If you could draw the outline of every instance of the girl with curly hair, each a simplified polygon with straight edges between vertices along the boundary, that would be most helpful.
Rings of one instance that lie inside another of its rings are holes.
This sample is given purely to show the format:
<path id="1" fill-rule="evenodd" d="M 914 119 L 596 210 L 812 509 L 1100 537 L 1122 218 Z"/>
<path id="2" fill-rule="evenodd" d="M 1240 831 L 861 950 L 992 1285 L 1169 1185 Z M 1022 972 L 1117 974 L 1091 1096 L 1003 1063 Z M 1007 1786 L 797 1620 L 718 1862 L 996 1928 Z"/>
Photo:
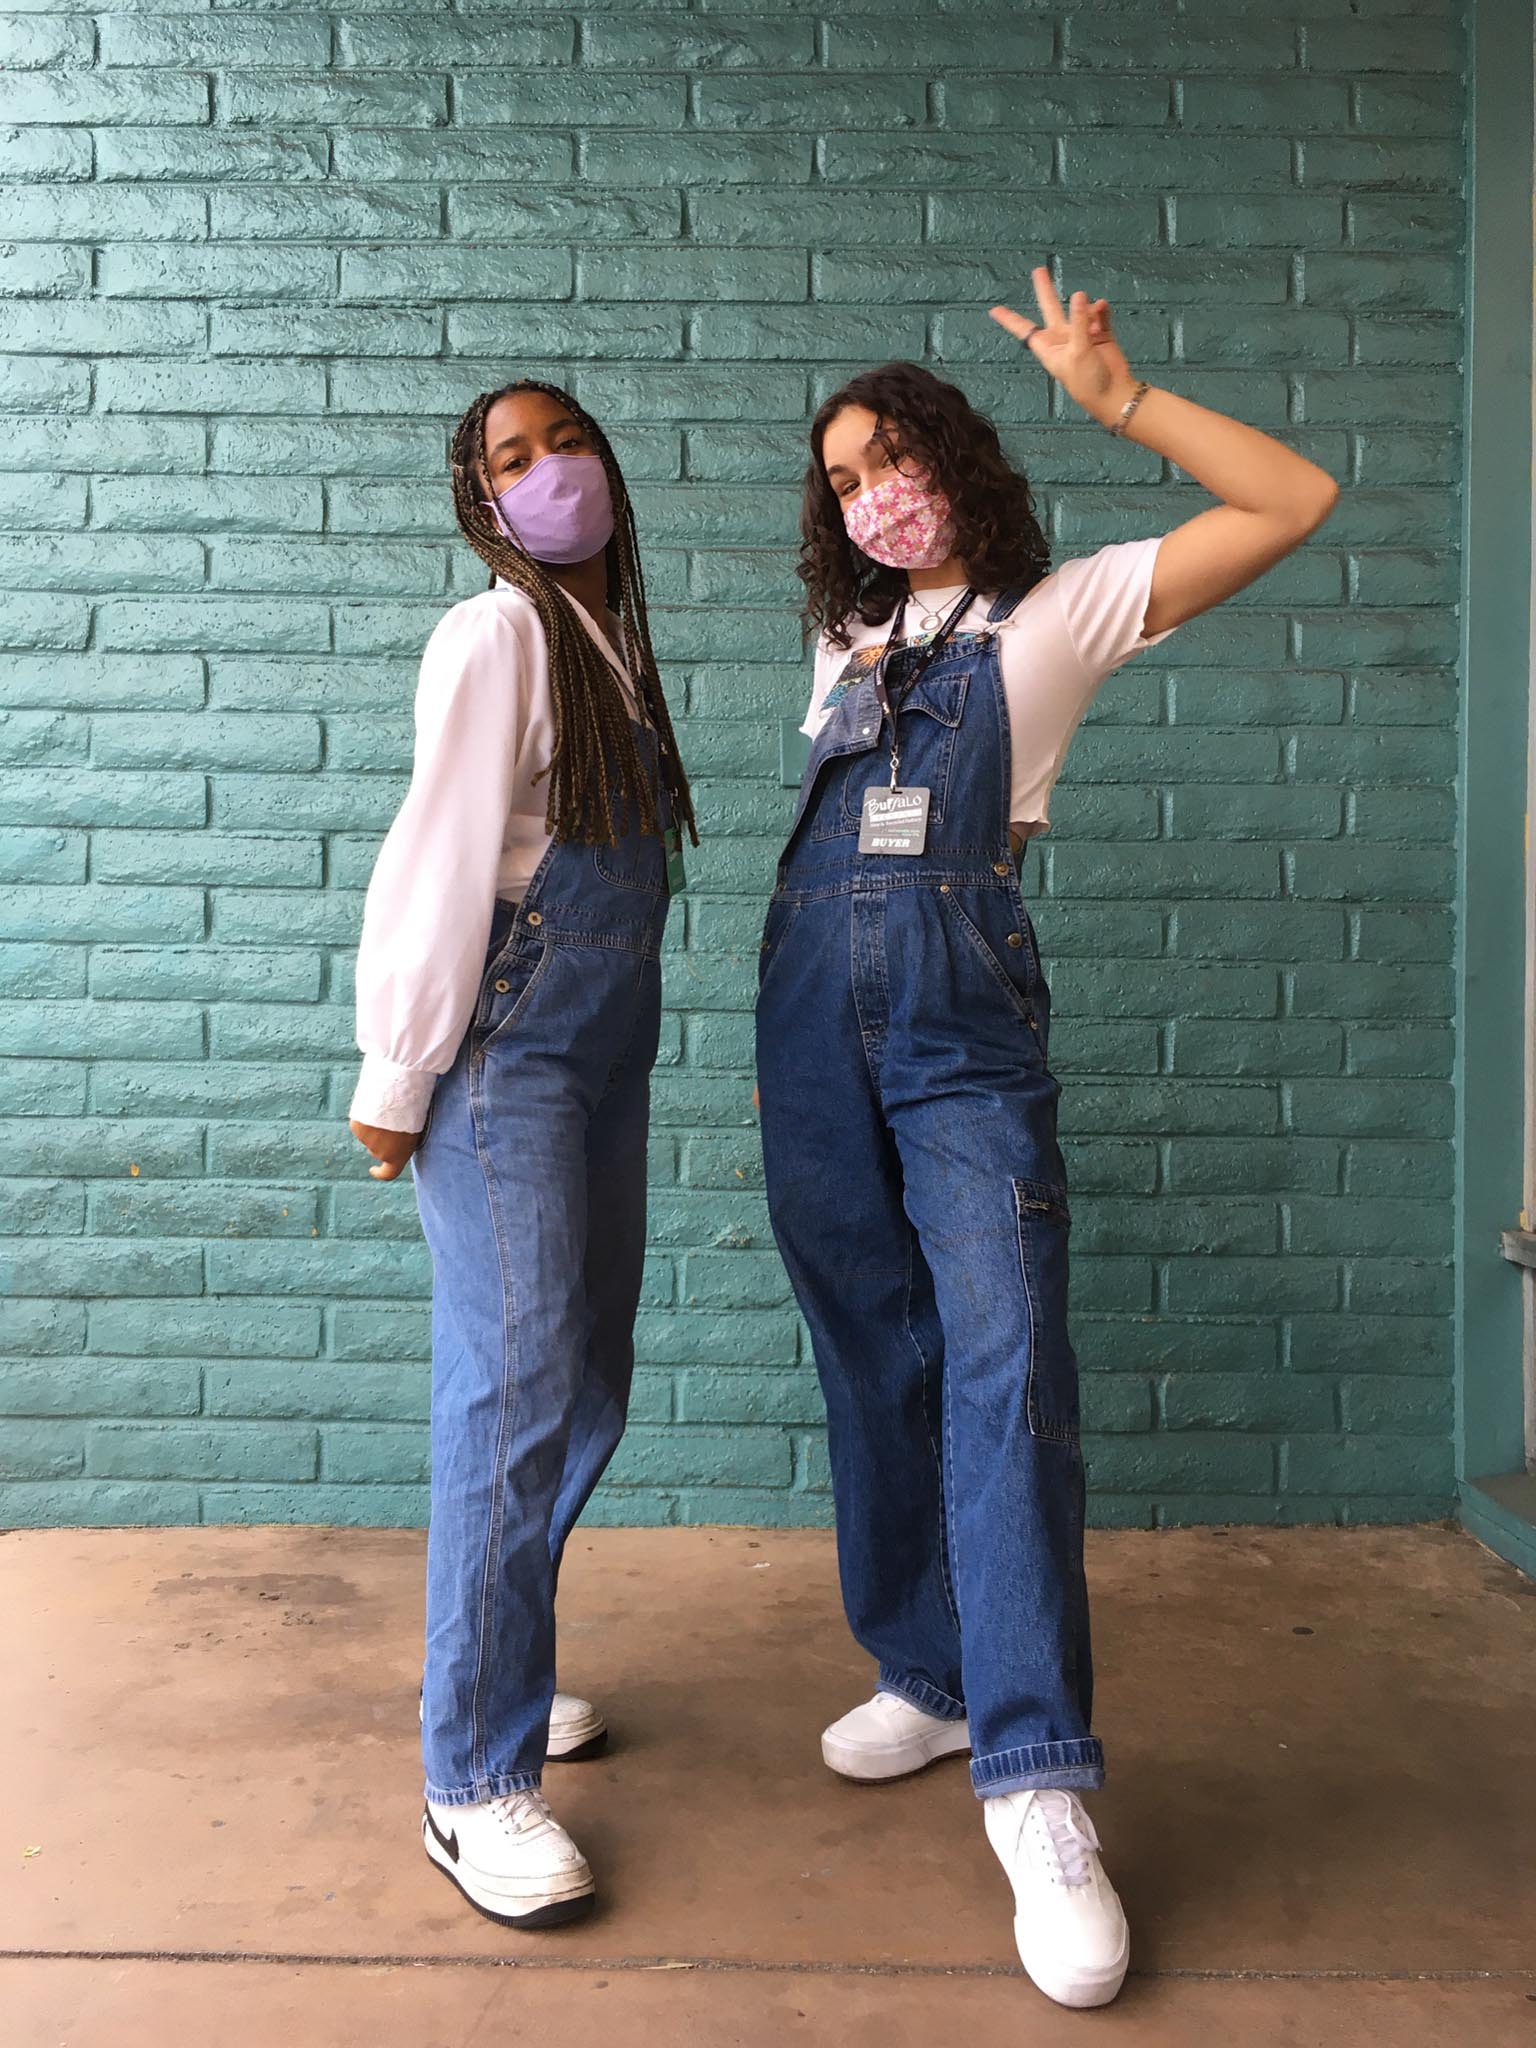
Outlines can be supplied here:
<path id="1" fill-rule="evenodd" d="M 432 1477 L 422 1729 L 426 1792 L 421 1838 L 429 1858 L 489 1917 L 512 1927 L 549 1927 L 591 1908 L 593 1874 L 540 1793 L 544 1762 L 596 1754 L 607 1729 L 593 1705 L 555 1691 L 555 1588 L 565 1540 L 624 1431 L 644 1249 L 649 1080 L 659 1041 L 661 939 L 691 804 L 650 642 L 636 534 L 625 483 L 605 434 L 565 391 L 529 379 L 479 397 L 461 419 L 452 446 L 453 500 L 461 533 L 491 571 L 490 588 L 447 611 L 427 644 L 417 693 L 414 774 L 369 883 L 356 978 L 361 1069 L 350 1124 L 386 1181 L 410 1163 L 433 1268 Z"/>
<path id="2" fill-rule="evenodd" d="M 1135 377 L 1114 337 L 1108 303 L 1075 291 L 1065 309 L 1044 266 L 1033 273 L 1040 320 L 992 309 L 1091 419 L 1181 467 L 1219 501 L 1169 532 L 1052 566 L 1027 483 L 962 392 L 915 365 L 895 363 L 852 379 L 815 414 L 801 520 L 807 620 L 820 631 L 807 731 L 813 743 L 759 954 L 758 1065 L 767 1189 L 775 1234 L 811 1335 L 827 1405 L 842 1589 L 853 1635 L 878 1663 L 877 1693 L 824 1731 L 825 1763 L 856 1780 L 891 1779 L 967 1750 L 988 1836 L 1014 1887 L 1019 1956 L 1038 1986 L 1068 2006 L 1107 2003 L 1124 1979 L 1130 1938 L 1081 1796 L 1103 1782 L 1103 1749 L 1093 1733 L 1077 1368 L 1067 1329 L 1068 1200 L 1048 1055 L 1049 995 L 1018 884 L 1018 850 L 1048 825 L 1050 796 L 1075 729 L 1104 678 L 1122 662 L 1255 580 L 1316 530 L 1338 495 L 1329 476 L 1273 438 Z"/>

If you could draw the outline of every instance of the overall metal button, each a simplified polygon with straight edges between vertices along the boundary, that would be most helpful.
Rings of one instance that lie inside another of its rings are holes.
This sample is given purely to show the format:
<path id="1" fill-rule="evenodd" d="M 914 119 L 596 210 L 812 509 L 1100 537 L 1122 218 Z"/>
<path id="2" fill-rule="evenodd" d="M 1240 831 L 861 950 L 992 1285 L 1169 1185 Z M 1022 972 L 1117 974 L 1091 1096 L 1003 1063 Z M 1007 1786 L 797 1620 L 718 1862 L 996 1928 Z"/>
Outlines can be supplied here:
<path id="1" fill-rule="evenodd" d="M 511 983 L 505 979 L 498 979 L 494 984 L 495 992 L 502 993 L 508 992 Z"/>
<path id="2" fill-rule="evenodd" d="M 1011 871 L 1011 866 L 1009 862 L 1000 861 L 994 864 L 994 872 L 1000 876 L 1007 876 Z"/>
<path id="3" fill-rule="evenodd" d="M 1015 948 L 1020 948 L 1023 943 L 1022 936 L 1017 933 L 1009 933 L 1007 937 L 1007 942 L 1010 947 Z"/>
<path id="4" fill-rule="evenodd" d="M 940 893 L 948 895 L 947 894 L 951 893 L 950 885 L 946 884 L 942 884 L 940 887 Z"/>
<path id="5" fill-rule="evenodd" d="M 537 927 L 541 925 L 543 920 L 541 914 L 536 912 L 527 913 L 526 922 L 529 926 Z"/>

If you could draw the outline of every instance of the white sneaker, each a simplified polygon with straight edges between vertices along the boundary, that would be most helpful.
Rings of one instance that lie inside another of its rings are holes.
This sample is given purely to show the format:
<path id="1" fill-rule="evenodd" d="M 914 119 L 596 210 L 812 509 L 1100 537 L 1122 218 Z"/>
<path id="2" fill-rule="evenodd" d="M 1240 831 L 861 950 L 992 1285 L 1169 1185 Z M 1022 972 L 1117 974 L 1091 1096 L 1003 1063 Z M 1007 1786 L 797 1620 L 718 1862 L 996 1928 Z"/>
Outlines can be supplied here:
<path id="1" fill-rule="evenodd" d="M 587 1760 L 601 1754 L 607 1745 L 608 1731 L 604 1717 L 592 1703 L 578 1697 L 556 1692 L 552 1702 L 547 1760 L 551 1762 Z"/>
<path id="2" fill-rule="evenodd" d="M 588 1760 L 602 1753 L 607 1744 L 608 1730 L 603 1716 L 593 1704 L 578 1697 L 555 1692 L 551 1708 L 549 1738 L 546 1758 L 548 1762 Z M 419 1720 L 425 1710 L 419 1697 Z"/>
<path id="3" fill-rule="evenodd" d="M 1016 1908 L 1014 1928 L 1020 1961 L 1039 1989 L 1058 2003 L 1080 2009 L 1109 2003 L 1119 1991 L 1129 1962 L 1129 1931 L 1122 1905 L 1101 1866 L 1097 1834 L 1078 1796 L 1063 1789 L 1021 1790 L 983 1799 L 986 1833 L 1013 1886 Z"/>
<path id="4" fill-rule="evenodd" d="M 940 1758 L 969 1751 L 970 1743 L 967 1720 L 948 1720 L 929 1714 L 898 1695 L 882 1691 L 829 1726 L 822 1735 L 822 1755 L 828 1767 L 841 1775 L 861 1781 L 877 1781 L 901 1777 L 921 1769 Z"/>
<path id="5" fill-rule="evenodd" d="M 422 1841 L 429 1858 L 482 1914 L 504 1926 L 532 1929 L 554 1926 L 582 1917 L 592 1907 L 595 1885 L 588 1864 L 538 1791 L 520 1791 L 474 1805 L 440 1806 L 428 1800 L 422 1820 Z"/>

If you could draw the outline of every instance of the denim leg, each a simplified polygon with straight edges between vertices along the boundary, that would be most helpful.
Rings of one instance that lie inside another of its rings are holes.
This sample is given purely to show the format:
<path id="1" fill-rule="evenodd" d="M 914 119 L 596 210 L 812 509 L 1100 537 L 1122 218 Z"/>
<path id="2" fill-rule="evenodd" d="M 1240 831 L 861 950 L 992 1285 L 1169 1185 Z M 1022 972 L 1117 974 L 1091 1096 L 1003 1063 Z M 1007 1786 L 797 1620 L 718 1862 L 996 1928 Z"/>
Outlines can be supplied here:
<path id="1" fill-rule="evenodd" d="M 972 1780 L 980 1795 L 1037 1785 L 1091 1789 L 1103 1781 L 1102 1749 L 1090 1732 L 1092 1674 L 1083 1560 L 1083 1471 L 1077 1427 L 1076 1365 L 1066 1329 L 1066 1208 L 1054 1130 L 1055 1083 L 1042 1066 L 1019 1065 L 1010 1083 L 993 1074 L 982 1091 L 926 1094 L 912 1089 L 895 1118 L 908 1204 L 931 1269 L 945 1340 L 945 1442 L 953 1567 L 962 1623 L 964 1684 L 972 1737 Z"/>
<path id="2" fill-rule="evenodd" d="M 588 1323 L 582 1377 L 550 1530 L 551 1561 L 557 1575 L 565 1543 L 621 1439 L 625 1425 L 634 1361 L 634 1322 L 642 1285 L 645 1247 L 650 1060 L 631 1058 L 590 1121 L 587 1145 L 587 1252 L 585 1277 Z"/>
<path id="3" fill-rule="evenodd" d="M 442 1804 L 469 1803 L 538 1784 L 544 1762 L 554 1678 L 552 1523 L 585 1361 L 588 1320 L 584 1282 L 587 1218 L 586 1109 L 553 1061 L 521 1067 L 512 1058 L 471 1054 L 468 1040 L 452 1072 L 437 1086 L 430 1132 L 416 1160 L 417 1199 L 433 1262 L 432 1508 L 428 1552 L 423 1748 L 429 1796 Z"/>
<path id="4" fill-rule="evenodd" d="M 881 1686 L 951 1718 L 963 1712 L 960 1631 L 949 1575 L 940 1440 L 943 1349 L 928 1267 L 903 1207 L 898 1160 L 875 1098 L 852 1000 L 822 980 L 802 1015 L 815 1021 L 814 1035 L 780 1029 L 785 1011 L 797 1008 L 796 974 L 815 974 L 820 947 L 847 949 L 847 902 L 801 913 L 827 922 L 826 934 L 798 927 L 787 951 L 774 961 L 774 999 L 761 1008 L 758 1054 L 766 1177 L 774 1234 L 810 1332 L 826 1405 L 842 1594 L 852 1633 L 878 1664 Z"/>

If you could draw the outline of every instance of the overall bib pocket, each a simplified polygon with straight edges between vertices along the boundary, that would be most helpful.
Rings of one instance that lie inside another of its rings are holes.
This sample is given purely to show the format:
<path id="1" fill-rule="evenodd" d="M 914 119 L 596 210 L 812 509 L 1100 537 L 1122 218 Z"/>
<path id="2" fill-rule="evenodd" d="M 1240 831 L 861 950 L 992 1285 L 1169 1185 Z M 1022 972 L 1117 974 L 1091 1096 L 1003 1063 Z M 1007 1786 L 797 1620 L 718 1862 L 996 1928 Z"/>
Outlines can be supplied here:
<path id="1" fill-rule="evenodd" d="M 666 892 L 666 851 L 661 832 L 629 833 L 617 845 L 595 844 L 592 850 L 593 863 L 598 875 L 610 885 L 657 895 Z"/>
<path id="2" fill-rule="evenodd" d="M 926 787 L 931 793 L 929 817 L 931 827 L 943 823 L 955 747 L 970 679 L 968 670 L 924 677 L 903 702 L 900 709 L 901 779 L 904 785 Z M 889 724 L 881 725 L 875 710 L 869 750 L 859 749 L 844 776 L 840 804 L 824 806 L 812 827 L 811 838 L 821 840 L 859 832 L 865 789 L 888 785 L 890 775 Z M 861 725 L 858 737 L 866 737 Z"/>

